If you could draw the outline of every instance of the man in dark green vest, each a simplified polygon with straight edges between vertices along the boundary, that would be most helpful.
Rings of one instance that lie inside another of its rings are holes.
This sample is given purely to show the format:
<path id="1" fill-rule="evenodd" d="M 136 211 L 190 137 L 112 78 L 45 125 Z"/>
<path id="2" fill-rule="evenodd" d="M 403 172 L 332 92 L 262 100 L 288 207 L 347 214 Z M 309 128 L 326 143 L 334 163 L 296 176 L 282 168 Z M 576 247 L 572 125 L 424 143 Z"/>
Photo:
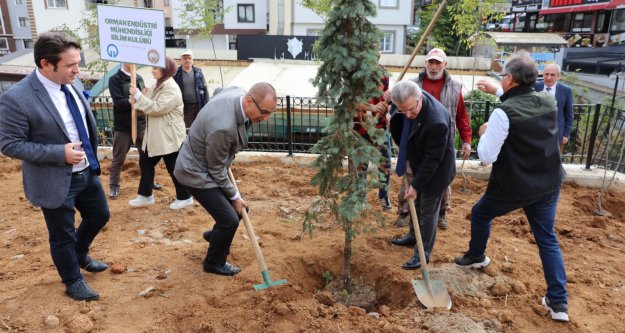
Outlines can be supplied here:
<path id="1" fill-rule="evenodd" d="M 493 219 L 520 208 L 524 210 L 538 247 L 547 286 L 546 296 L 542 299 L 542 303 L 550 312 L 552 319 L 559 321 L 568 321 L 568 295 L 566 285 L 566 274 L 559 243 L 554 228 L 555 218 L 560 188 L 564 175 L 560 158 L 556 102 L 554 96 L 548 93 L 535 91 L 534 86 L 538 73 L 534 61 L 525 53 L 513 56 L 506 63 L 500 76 L 504 94 L 500 97 L 502 102 L 493 112 L 488 122 L 481 126 L 479 131 L 480 139 L 477 149 L 478 155 L 483 164 L 493 164 L 489 182 L 485 193 L 479 201 L 473 206 L 471 214 L 471 238 L 468 251 L 462 256 L 455 258 L 455 263 L 460 266 L 478 268 L 487 266 L 491 261 L 485 254 L 487 244 Z M 478 88 L 482 89 L 487 82 L 478 82 Z"/>

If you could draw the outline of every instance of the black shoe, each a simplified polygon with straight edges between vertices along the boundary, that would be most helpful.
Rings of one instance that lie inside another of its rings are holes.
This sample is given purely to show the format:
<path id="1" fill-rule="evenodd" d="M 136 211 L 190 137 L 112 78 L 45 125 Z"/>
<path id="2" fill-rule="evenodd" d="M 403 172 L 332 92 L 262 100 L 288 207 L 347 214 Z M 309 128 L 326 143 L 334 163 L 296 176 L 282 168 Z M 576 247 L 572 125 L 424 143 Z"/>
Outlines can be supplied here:
<path id="1" fill-rule="evenodd" d="M 155 182 L 152 185 L 152 189 L 155 190 L 159 190 L 163 188 L 163 185 Z"/>
<path id="2" fill-rule="evenodd" d="M 471 257 L 467 251 L 463 256 L 455 257 L 454 262 L 459 266 L 467 268 L 480 268 L 488 266 L 490 260 L 487 256 L 483 255 L 480 257 Z"/>
<path id="3" fill-rule="evenodd" d="M 410 258 L 409 261 L 402 265 L 402 268 L 406 270 L 413 270 L 421 268 L 421 264 L 420 259 L 418 256 L 414 256 Z M 429 260 L 426 259 L 428 263 L 429 263 Z"/>
<path id="4" fill-rule="evenodd" d="M 86 260 L 84 262 L 80 263 L 79 262 L 80 269 L 81 268 L 89 272 L 95 273 L 105 271 L 108 267 L 108 265 L 103 262 L 90 258 L 92 257 L 87 256 Z"/>
<path id="5" fill-rule="evenodd" d="M 237 266 L 226 262 L 225 264 L 220 266 L 204 263 L 203 266 L 204 271 L 208 273 L 212 273 L 220 275 L 231 276 L 235 275 L 241 271 L 241 269 Z"/>
<path id="6" fill-rule="evenodd" d="M 542 300 L 542 304 L 546 309 L 550 311 L 551 319 L 558 321 L 569 322 L 568 311 L 568 303 L 553 303 L 545 296 Z"/>
<path id="7" fill-rule="evenodd" d="M 118 198 L 119 194 L 119 188 L 114 188 L 110 190 L 109 197 L 112 199 L 114 199 Z"/>
<path id="8" fill-rule="evenodd" d="M 415 237 L 414 237 L 410 235 L 407 235 L 400 238 L 390 240 L 390 243 L 394 245 L 411 247 L 415 245 L 416 241 Z"/>
<path id="9" fill-rule="evenodd" d="M 203 237 L 205 241 L 210 242 L 210 238 L 212 233 L 212 229 L 210 230 L 208 230 L 203 233 Z"/>
<path id="10" fill-rule="evenodd" d="M 99 299 L 99 294 L 89 287 L 84 280 L 80 279 L 66 287 L 66 294 L 71 298 L 78 301 L 91 301 Z"/>

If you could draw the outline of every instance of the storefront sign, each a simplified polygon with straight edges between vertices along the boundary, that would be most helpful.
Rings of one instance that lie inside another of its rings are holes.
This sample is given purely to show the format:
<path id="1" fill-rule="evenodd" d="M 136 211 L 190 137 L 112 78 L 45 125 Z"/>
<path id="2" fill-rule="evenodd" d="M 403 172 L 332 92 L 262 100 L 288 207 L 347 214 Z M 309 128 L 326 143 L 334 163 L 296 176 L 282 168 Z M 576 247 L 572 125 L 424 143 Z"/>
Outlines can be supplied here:
<path id="1" fill-rule="evenodd" d="M 593 45 L 593 34 L 575 34 L 567 33 L 565 34 L 561 34 L 561 35 L 567 42 L 568 47 L 592 47 Z"/>

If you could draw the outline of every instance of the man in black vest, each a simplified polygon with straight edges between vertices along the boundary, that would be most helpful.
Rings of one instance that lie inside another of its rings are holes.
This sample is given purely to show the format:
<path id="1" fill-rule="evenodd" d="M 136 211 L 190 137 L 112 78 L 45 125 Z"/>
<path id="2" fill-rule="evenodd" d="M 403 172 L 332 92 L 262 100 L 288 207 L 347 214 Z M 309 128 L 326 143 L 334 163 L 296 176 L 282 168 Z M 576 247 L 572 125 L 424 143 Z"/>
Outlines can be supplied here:
<path id="1" fill-rule="evenodd" d="M 568 295 L 566 287 L 566 275 L 561 252 L 554 228 L 555 218 L 560 188 L 564 175 L 560 159 L 556 102 L 553 95 L 543 92 L 536 92 L 534 88 L 538 73 L 534 61 L 526 54 L 520 54 L 508 59 L 500 76 L 504 93 L 501 97 L 502 104 L 493 111 L 488 123 L 483 124 L 479 129 L 480 140 L 477 148 L 478 156 L 483 164 L 493 164 L 489 182 L 485 193 L 479 201 L 473 206 L 471 214 L 471 239 L 469 243 L 469 249 L 463 256 L 454 258 L 458 266 L 478 268 L 487 266 L 490 262 L 485 252 L 493 219 L 518 209 L 523 208 L 537 244 L 547 284 L 547 292 L 541 303 L 550 311 L 552 319 L 559 321 L 568 321 Z"/>
<path id="2" fill-rule="evenodd" d="M 391 126 L 390 130 L 394 140 L 400 146 L 396 173 L 401 176 L 405 174 L 406 162 L 408 160 L 413 176 L 410 186 L 405 192 L 405 199 L 414 198 L 425 254 L 426 260 L 429 261 L 436 237 L 437 225 L 441 197 L 455 176 L 455 162 L 453 144 L 453 140 L 451 136 L 451 116 L 443 104 L 426 92 L 421 90 L 415 82 L 404 80 L 396 84 L 391 93 L 391 98 L 398 111 L 391 119 Z M 415 231 L 410 223 L 410 233 L 401 238 L 391 240 L 391 244 L 403 246 L 416 244 Z M 407 270 L 417 269 L 421 267 L 418 250 L 415 246 L 413 257 L 401 267 Z"/>

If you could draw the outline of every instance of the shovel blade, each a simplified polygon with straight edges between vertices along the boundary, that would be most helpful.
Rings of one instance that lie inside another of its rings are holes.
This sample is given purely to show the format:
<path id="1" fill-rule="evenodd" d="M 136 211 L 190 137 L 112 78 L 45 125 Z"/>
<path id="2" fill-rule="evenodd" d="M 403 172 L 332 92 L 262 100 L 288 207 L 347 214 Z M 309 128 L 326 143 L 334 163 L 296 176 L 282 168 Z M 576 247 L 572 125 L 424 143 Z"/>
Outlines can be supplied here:
<path id="1" fill-rule="evenodd" d="M 412 280 L 411 282 L 419 300 L 426 308 L 439 307 L 443 307 L 449 310 L 452 306 L 452 302 L 449 294 L 442 280 L 430 280 L 431 291 L 428 287 L 425 281 L 417 280 Z"/>

